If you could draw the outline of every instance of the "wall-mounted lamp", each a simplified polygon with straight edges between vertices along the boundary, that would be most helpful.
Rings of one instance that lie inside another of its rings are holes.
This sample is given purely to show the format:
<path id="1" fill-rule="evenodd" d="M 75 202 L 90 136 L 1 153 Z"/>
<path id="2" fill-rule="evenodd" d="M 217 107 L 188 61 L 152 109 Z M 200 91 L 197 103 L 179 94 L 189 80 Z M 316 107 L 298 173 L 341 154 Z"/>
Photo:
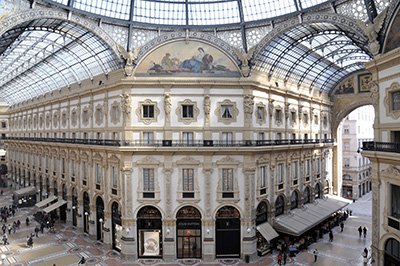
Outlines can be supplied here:
<path id="1" fill-rule="evenodd" d="M 207 229 L 206 232 L 208 234 L 210 234 L 210 229 Z"/>
<path id="2" fill-rule="evenodd" d="M 101 224 L 102 223 L 104 222 L 102 218 L 98 218 L 100 219 L 98 220 Z"/>
<path id="3" fill-rule="evenodd" d="M 129 233 L 130 232 L 130 228 L 128 228 L 130 227 L 126 228 L 126 232 Z"/>
<path id="4" fill-rule="evenodd" d="M 251 232 L 251 228 L 249 226 L 246 231 L 247 231 L 248 234 L 252 233 Z"/>
<path id="5" fill-rule="evenodd" d="M 168 228 L 166 231 L 167 236 L 170 232 L 170 229 Z"/>
<path id="6" fill-rule="evenodd" d="M 88 212 L 84 212 L 84 215 L 87 216 L 90 214 Z"/>
<path id="7" fill-rule="evenodd" d="M 72 206 L 73 211 L 74 210 L 78 208 L 76 206 Z"/>

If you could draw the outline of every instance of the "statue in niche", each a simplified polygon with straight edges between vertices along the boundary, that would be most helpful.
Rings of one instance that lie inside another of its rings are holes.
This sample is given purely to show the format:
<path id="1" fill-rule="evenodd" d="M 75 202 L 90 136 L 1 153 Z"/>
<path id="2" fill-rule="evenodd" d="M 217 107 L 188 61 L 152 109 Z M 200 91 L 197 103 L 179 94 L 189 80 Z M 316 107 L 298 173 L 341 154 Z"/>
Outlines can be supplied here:
<path id="1" fill-rule="evenodd" d="M 252 60 L 253 56 L 256 46 L 255 46 L 251 48 L 247 53 L 237 48 L 234 48 L 234 50 L 237 56 L 241 63 L 240 65 L 241 71 L 241 75 L 242 73 L 243 77 L 249 77 L 250 75 L 250 61 Z"/>
<path id="2" fill-rule="evenodd" d="M 254 96 L 252 95 L 245 95 L 244 98 L 244 111 L 246 114 L 250 114 L 250 116 L 253 112 L 254 100 Z"/>
<path id="3" fill-rule="evenodd" d="M 171 98 L 169 94 L 168 93 L 164 95 L 164 107 L 166 119 L 169 120 L 169 118 L 171 110 Z"/>

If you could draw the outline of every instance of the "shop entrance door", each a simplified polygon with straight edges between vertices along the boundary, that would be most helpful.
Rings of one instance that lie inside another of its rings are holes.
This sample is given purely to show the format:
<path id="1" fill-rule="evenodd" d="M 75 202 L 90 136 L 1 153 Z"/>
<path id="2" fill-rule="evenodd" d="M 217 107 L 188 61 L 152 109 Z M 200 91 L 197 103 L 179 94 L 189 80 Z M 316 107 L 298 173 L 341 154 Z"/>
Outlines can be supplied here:
<path id="1" fill-rule="evenodd" d="M 229 206 L 225 206 L 218 210 L 216 217 L 216 258 L 235 258 L 240 257 L 241 247 L 240 221 L 240 215 L 236 208 Z"/>
<path id="2" fill-rule="evenodd" d="M 202 251 L 201 250 L 201 220 L 177 220 L 177 258 L 201 258 Z"/>

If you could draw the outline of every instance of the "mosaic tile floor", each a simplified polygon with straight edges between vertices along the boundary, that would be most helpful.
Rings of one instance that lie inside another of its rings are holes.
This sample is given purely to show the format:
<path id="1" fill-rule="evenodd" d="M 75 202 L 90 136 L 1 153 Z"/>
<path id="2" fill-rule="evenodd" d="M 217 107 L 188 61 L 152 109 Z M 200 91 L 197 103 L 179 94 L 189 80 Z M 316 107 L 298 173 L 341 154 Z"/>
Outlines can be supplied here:
<path id="1" fill-rule="evenodd" d="M 31 214 L 35 211 L 35 207 L 18 210 L 17 214 L 6 222 L 9 223 L 18 219 L 22 222 L 21 227 L 15 234 L 11 233 L 9 236 L 10 245 L 4 246 L 0 243 L 0 254 L 5 254 L 6 258 L 1 262 L 3 265 L 24 266 L 28 265 L 41 266 L 63 266 L 76 265 L 83 255 L 86 259 L 86 265 L 93 265 L 100 266 L 133 265 L 137 266 L 148 265 L 175 265 L 180 266 L 185 265 L 198 266 L 205 265 L 209 266 L 228 265 L 256 265 L 260 266 L 277 265 L 277 254 L 273 253 L 254 262 L 248 264 L 240 260 L 221 260 L 210 263 L 206 263 L 199 260 L 194 260 L 188 261 L 180 260 L 174 263 L 167 263 L 160 260 L 146 260 L 132 261 L 126 260 L 115 254 L 108 249 L 100 245 L 69 225 L 61 224 L 56 224 L 56 233 L 50 233 L 45 230 L 44 234 L 39 233 L 39 237 L 34 239 L 34 244 L 32 248 L 27 247 L 26 242 L 26 236 L 33 231 L 37 224 L 33 220 Z M 357 228 L 361 225 L 371 229 L 371 217 L 365 216 L 352 216 L 345 223 L 344 232 L 340 233 L 337 227 L 334 230 L 334 241 L 329 243 L 327 234 L 316 243 L 310 246 L 308 251 L 300 252 L 295 258 L 288 258 L 287 265 L 312 265 L 347 266 L 362 265 L 362 258 L 361 253 L 364 247 L 369 247 L 371 243 L 370 234 L 365 238 L 359 238 Z M 4 190 L 4 194 L 0 199 L 0 206 L 5 206 L 11 204 L 11 191 Z M 314 263 L 312 252 L 317 247 L 319 251 L 318 261 Z M 27 227 L 24 222 L 27 215 L 31 217 L 31 224 Z"/>

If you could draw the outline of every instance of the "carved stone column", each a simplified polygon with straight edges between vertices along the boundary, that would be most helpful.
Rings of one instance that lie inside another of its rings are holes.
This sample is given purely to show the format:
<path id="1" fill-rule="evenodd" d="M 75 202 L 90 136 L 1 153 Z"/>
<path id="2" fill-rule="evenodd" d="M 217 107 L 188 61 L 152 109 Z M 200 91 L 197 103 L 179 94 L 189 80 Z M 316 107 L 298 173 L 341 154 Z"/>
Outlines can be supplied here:
<path id="1" fill-rule="evenodd" d="M 204 157 L 203 170 L 204 178 L 205 204 L 205 209 L 206 217 L 208 217 L 212 220 L 211 214 L 212 216 L 212 208 L 211 203 L 212 197 L 213 199 L 212 193 L 216 193 L 214 192 L 216 191 L 211 188 L 212 179 L 212 175 L 213 171 L 211 157 Z"/>
<path id="2" fill-rule="evenodd" d="M 136 224 L 136 220 L 134 219 L 124 219 L 123 217 L 122 221 L 122 225 L 123 229 L 121 240 L 121 252 L 125 258 L 130 259 L 137 259 L 137 239 L 135 239 L 137 231 Z M 111 241 L 109 242 L 112 246 L 112 230 L 110 230 Z M 110 225 L 111 228 L 111 223 Z M 110 221 L 111 222 L 111 218 Z"/>
<path id="3" fill-rule="evenodd" d="M 271 129 L 272 127 L 272 123 L 274 108 L 274 101 L 273 99 L 269 99 L 268 106 L 269 123 L 269 128 Z M 271 130 L 270 130 L 269 132 L 270 136 L 269 134 L 269 139 L 273 139 L 273 136 Z"/>
<path id="4" fill-rule="evenodd" d="M 170 119 L 171 113 L 171 108 L 172 104 L 171 101 L 171 97 L 169 93 L 168 92 L 164 94 L 164 107 L 165 121 L 164 128 L 165 126 L 164 135 L 164 139 L 167 140 L 171 140 L 172 138 L 172 132 L 170 131 L 171 123 Z"/>
<path id="5" fill-rule="evenodd" d="M 203 105 L 204 113 L 204 127 L 205 131 L 203 137 L 204 140 L 211 140 L 212 138 L 211 131 L 209 131 L 210 123 L 210 116 L 211 102 L 210 97 L 208 94 L 204 96 L 204 101 Z"/>
<path id="6" fill-rule="evenodd" d="M 172 175 L 173 169 L 169 167 L 163 169 L 164 174 L 165 186 L 165 206 L 164 210 L 165 210 L 166 219 L 173 219 L 172 214 L 172 199 L 171 201 L 172 195 L 172 183 L 171 185 L 172 179 Z"/>
<path id="7" fill-rule="evenodd" d="M 131 113 L 132 109 L 131 102 L 131 95 L 127 93 L 123 93 L 125 94 L 121 94 L 121 107 L 123 119 L 123 126 L 124 128 L 123 133 L 123 137 L 122 135 L 123 140 L 131 140 L 132 138 L 132 133 L 127 133 L 129 132 L 126 128 L 131 126 Z"/>

